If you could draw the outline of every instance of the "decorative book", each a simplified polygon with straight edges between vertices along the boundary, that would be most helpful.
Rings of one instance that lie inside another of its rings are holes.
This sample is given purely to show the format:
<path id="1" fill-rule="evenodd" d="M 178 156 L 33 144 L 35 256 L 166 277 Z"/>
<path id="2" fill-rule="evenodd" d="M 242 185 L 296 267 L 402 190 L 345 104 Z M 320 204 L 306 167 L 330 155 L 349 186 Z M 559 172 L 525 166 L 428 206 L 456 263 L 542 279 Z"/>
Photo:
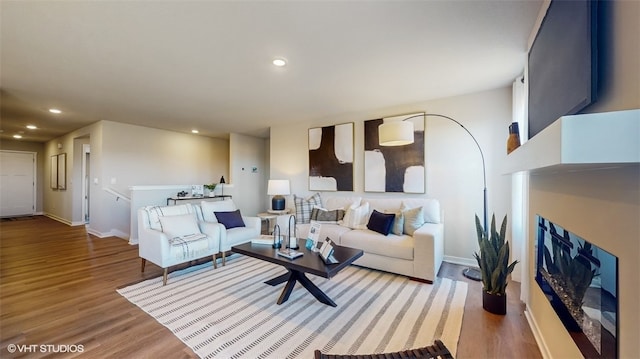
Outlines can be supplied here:
<path id="1" fill-rule="evenodd" d="M 332 241 L 327 237 L 321 247 L 319 251 L 319 254 L 326 264 L 332 264 L 339 263 L 339 261 L 333 256 L 334 248 L 332 244 Z"/>
<path id="2" fill-rule="evenodd" d="M 284 249 L 277 251 L 278 256 L 282 256 L 289 259 L 294 259 L 299 257 L 303 255 L 303 252 L 291 249 Z"/>
<path id="3" fill-rule="evenodd" d="M 315 251 L 317 251 L 317 247 L 318 239 L 321 228 L 321 224 L 317 222 L 311 222 L 311 226 L 309 232 L 309 234 L 306 241 L 305 247 L 310 250 Z"/>

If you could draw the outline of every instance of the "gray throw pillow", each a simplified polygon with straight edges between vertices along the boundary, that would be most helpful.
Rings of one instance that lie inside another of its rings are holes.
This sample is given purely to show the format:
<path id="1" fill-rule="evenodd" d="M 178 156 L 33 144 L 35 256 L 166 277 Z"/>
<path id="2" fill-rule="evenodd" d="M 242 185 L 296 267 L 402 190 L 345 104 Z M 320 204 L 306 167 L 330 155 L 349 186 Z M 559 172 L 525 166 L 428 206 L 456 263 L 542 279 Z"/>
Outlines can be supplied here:
<path id="1" fill-rule="evenodd" d="M 338 223 L 338 221 L 342 220 L 345 214 L 345 210 L 341 209 L 331 210 L 331 211 L 317 207 L 312 209 L 311 217 L 310 220 L 319 222 L 324 223 Z"/>
<path id="2" fill-rule="evenodd" d="M 418 207 L 412 209 L 404 210 L 402 213 L 404 217 L 404 233 L 413 236 L 414 232 L 424 224 L 424 220 L 423 211 L 422 207 Z"/>

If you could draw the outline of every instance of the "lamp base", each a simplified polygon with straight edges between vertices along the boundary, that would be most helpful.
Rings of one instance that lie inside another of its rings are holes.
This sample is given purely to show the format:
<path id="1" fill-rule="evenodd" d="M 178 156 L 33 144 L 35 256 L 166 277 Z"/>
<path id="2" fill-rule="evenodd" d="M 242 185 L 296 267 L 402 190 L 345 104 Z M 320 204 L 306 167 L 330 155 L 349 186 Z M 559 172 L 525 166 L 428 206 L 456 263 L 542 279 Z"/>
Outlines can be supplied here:
<path id="1" fill-rule="evenodd" d="M 480 281 L 482 280 L 482 276 L 480 270 L 476 268 L 469 267 L 469 268 L 464 269 L 462 273 L 466 277 L 475 281 Z"/>
<path id="2" fill-rule="evenodd" d="M 272 209 L 278 211 L 284 210 L 285 208 L 285 197 L 280 195 L 277 195 L 272 198 Z"/>

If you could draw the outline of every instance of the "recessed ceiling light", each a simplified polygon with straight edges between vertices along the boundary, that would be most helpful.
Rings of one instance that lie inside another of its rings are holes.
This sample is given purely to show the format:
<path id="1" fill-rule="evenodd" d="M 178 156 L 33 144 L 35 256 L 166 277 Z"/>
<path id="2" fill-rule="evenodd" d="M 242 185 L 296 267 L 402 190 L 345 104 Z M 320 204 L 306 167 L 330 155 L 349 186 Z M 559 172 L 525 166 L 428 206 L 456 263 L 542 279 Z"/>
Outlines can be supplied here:
<path id="1" fill-rule="evenodd" d="M 286 59 L 279 57 L 280 58 L 275 58 L 272 62 L 274 66 L 281 67 L 286 66 L 287 62 Z"/>
<path id="2" fill-rule="evenodd" d="M 18 134 L 14 135 L 13 134 L 13 138 L 20 139 L 22 138 L 22 136 Z"/>
<path id="3" fill-rule="evenodd" d="M 199 133 L 200 132 L 196 129 L 194 129 L 190 131 L 195 134 Z"/>
<path id="4" fill-rule="evenodd" d="M 49 112 L 56 114 L 60 114 L 62 111 L 58 109 L 52 108 L 48 110 L 50 111 Z"/>
<path id="5" fill-rule="evenodd" d="M 32 130 L 38 129 L 37 128 L 37 126 L 33 125 L 27 125 L 26 128 Z"/>

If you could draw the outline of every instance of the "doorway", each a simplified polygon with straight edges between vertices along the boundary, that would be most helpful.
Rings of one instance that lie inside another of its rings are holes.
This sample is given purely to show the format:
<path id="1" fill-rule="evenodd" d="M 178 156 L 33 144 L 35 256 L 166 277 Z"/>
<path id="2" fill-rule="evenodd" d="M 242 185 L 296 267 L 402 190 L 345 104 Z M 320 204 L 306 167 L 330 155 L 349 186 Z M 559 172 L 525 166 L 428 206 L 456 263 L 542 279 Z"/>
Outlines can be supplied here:
<path id="1" fill-rule="evenodd" d="M 82 205 L 83 220 L 85 224 L 90 224 L 90 144 L 83 144 L 82 147 Z"/>
<path id="2" fill-rule="evenodd" d="M 0 217 L 8 217 L 26 215 L 34 215 L 36 206 L 36 185 L 35 181 L 36 175 L 36 152 L 0 151 Z"/>

